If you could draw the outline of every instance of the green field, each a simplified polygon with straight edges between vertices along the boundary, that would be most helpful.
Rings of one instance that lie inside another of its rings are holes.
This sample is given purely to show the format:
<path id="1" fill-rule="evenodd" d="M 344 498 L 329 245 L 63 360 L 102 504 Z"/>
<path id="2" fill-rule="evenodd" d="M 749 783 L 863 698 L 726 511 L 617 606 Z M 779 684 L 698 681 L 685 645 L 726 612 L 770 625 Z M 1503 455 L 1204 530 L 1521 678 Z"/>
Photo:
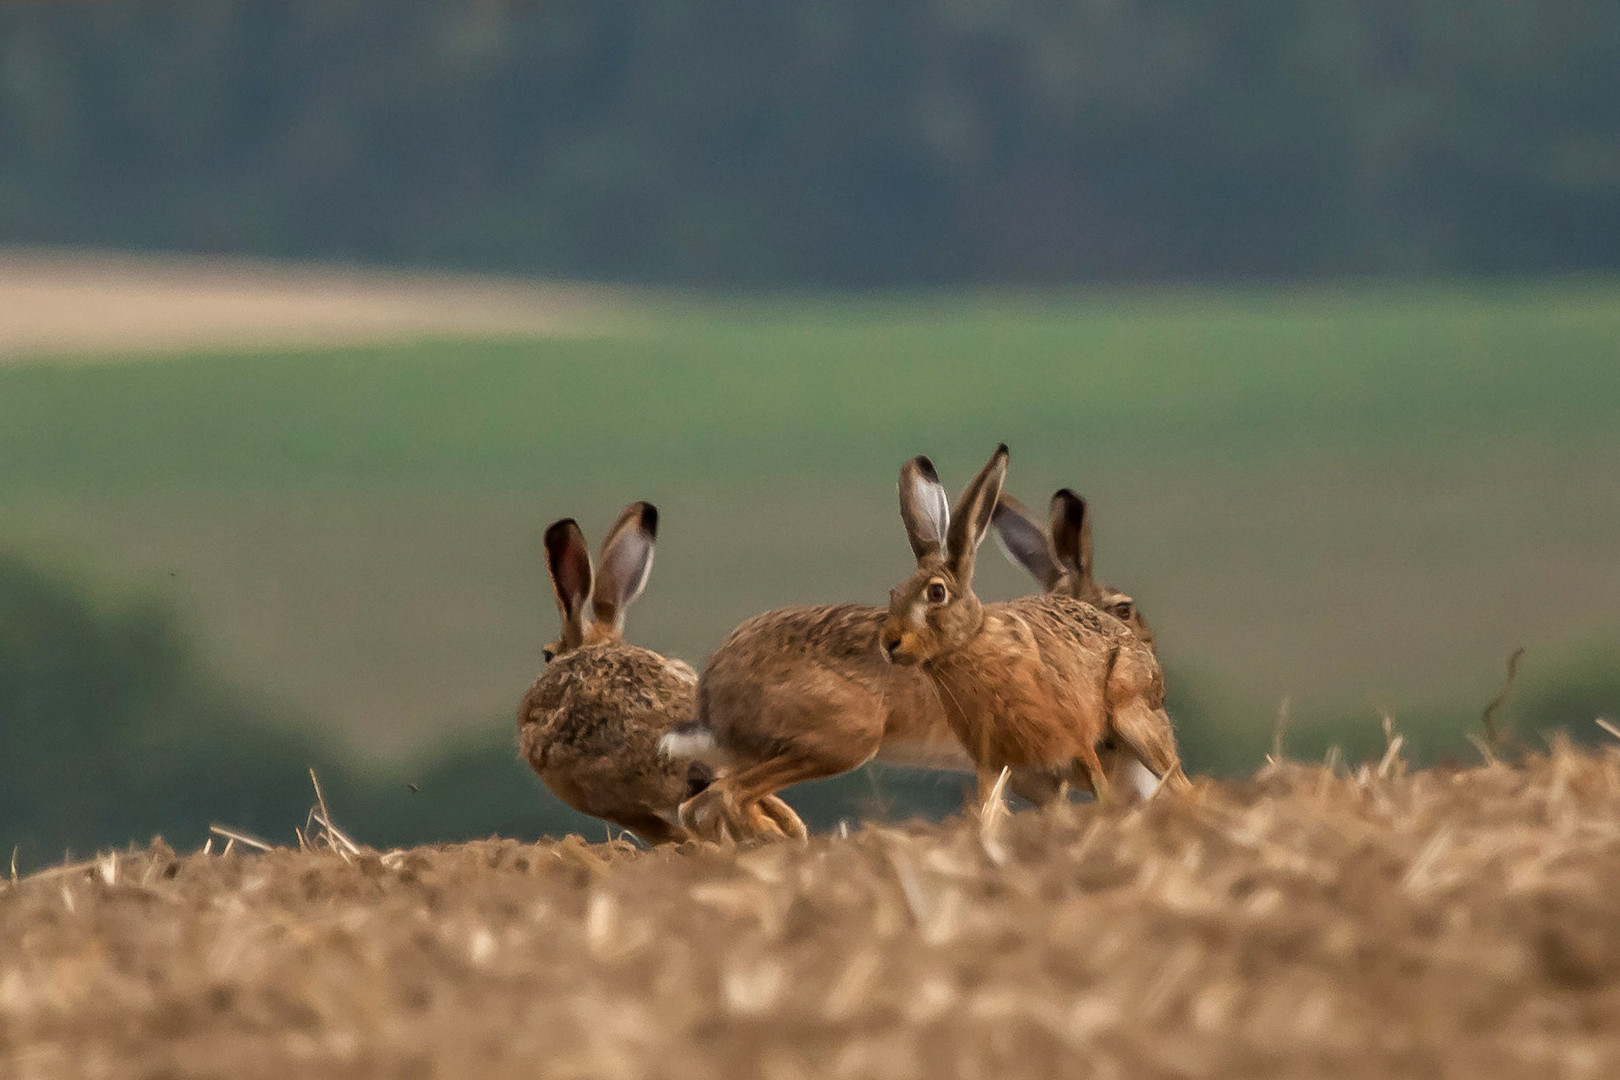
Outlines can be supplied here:
<path id="1" fill-rule="evenodd" d="M 368 761 L 398 765 L 455 739 L 503 735 L 556 622 L 540 559 L 539 532 L 554 517 L 576 515 L 594 540 L 624 501 L 649 497 L 663 508 L 661 547 L 651 587 L 631 617 L 632 639 L 697 661 L 746 614 L 782 603 L 881 598 L 909 566 L 892 492 L 899 462 L 927 451 L 956 488 L 1002 439 L 1013 448 L 1010 489 L 1031 503 L 1068 484 L 1093 500 L 1100 576 L 1135 593 L 1158 633 L 1193 763 L 1232 769 L 1256 763 L 1284 697 L 1301 747 L 1360 726 L 1376 742 L 1379 712 L 1449 738 L 1498 689 L 1505 655 L 1527 645 L 1526 688 L 1546 695 L 1589 672 L 1620 640 L 1620 283 L 1160 292 L 659 304 L 622 336 L 597 339 L 437 342 L 408 347 L 0 366 L 0 545 L 116 592 L 153 596 L 179 610 L 216 670 L 285 713 L 338 735 Z M 999 598 L 1027 583 L 999 560 L 985 560 L 981 592 Z"/>

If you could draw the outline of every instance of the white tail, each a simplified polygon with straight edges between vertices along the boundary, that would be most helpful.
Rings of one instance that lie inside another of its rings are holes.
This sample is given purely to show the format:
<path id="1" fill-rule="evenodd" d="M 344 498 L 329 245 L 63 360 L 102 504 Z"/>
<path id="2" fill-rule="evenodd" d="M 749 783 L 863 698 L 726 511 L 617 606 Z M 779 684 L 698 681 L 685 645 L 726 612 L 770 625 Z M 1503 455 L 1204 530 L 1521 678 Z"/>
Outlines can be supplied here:
<path id="1" fill-rule="evenodd" d="M 678 728 L 663 735 L 659 744 L 661 753 L 668 757 L 683 760 L 692 760 L 709 764 L 717 764 L 717 749 L 712 732 L 696 728 Z"/>

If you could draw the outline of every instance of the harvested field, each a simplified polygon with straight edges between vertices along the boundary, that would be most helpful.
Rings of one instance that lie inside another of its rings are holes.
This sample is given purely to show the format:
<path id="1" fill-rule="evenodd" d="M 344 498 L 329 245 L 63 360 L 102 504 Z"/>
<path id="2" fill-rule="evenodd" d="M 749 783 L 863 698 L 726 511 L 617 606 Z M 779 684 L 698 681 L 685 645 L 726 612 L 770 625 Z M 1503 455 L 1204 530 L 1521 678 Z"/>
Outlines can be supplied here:
<path id="1" fill-rule="evenodd" d="M 623 295 L 612 289 L 477 276 L 270 263 L 245 259 L 172 255 L 144 255 L 0 248 L 0 360 L 48 356 L 97 354 L 100 360 L 135 354 L 222 347 L 259 348 L 406 341 L 431 337 L 520 335 L 530 337 L 591 335 L 625 320 Z"/>
<path id="2" fill-rule="evenodd" d="M 370 1077 L 375 1076 L 739 1077 L 1088 1076 L 1614 1076 L 1620 1066 L 1620 751 L 1556 750 L 1515 765 L 1406 773 L 1396 746 L 1384 761 L 1355 771 L 1282 763 L 1241 784 L 1201 782 L 1193 796 L 1132 811 L 1081 806 L 908 828 L 873 828 L 800 846 L 636 852 L 630 845 L 495 841 L 393 852 L 319 850 L 177 856 L 161 845 L 27 878 L 0 893 L 0 1074 L 21 1078 L 76 1076 Z"/>

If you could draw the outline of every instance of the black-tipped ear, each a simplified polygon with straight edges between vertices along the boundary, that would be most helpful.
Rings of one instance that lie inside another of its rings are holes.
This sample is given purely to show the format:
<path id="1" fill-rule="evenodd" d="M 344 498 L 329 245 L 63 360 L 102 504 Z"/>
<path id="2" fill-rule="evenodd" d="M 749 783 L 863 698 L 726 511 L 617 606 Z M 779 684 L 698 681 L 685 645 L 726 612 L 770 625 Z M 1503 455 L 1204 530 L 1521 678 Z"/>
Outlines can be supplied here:
<path id="1" fill-rule="evenodd" d="M 1093 584 L 1091 532 L 1089 513 L 1085 500 L 1069 489 L 1063 488 L 1053 495 L 1050 510 L 1050 530 L 1053 550 L 1060 563 L 1078 578 L 1083 589 Z"/>
<path id="2" fill-rule="evenodd" d="M 592 591 L 593 573 L 586 541 L 577 523 L 572 518 L 560 520 L 548 527 L 544 535 L 547 564 L 563 623 L 564 639 L 576 645 L 583 635 L 588 605 Z"/>
<path id="3" fill-rule="evenodd" d="M 622 631 L 626 609 L 645 589 L 651 570 L 658 525 L 658 510 L 652 503 L 642 501 L 630 504 L 621 513 L 604 540 L 600 554 L 597 583 L 594 594 L 594 611 L 596 620 Z"/>
<path id="4" fill-rule="evenodd" d="M 1010 453 L 1005 443 L 999 445 L 987 463 L 964 490 L 951 520 L 947 538 L 947 551 L 953 573 L 961 586 L 970 581 L 977 549 L 988 533 L 1005 478 Z"/>
<path id="5" fill-rule="evenodd" d="M 899 498 L 901 515 L 911 547 L 918 561 L 942 555 L 945 551 L 947 534 L 950 524 L 949 501 L 931 461 L 925 456 L 918 456 L 905 463 L 901 468 L 899 480 Z"/>
<path id="6" fill-rule="evenodd" d="M 998 543 L 1009 560 L 1026 569 L 1045 590 L 1051 589 L 1061 577 L 1062 570 L 1054 557 L 1049 539 L 1042 525 L 1035 521 L 1019 501 L 1004 492 L 997 501 L 992 521 Z"/>

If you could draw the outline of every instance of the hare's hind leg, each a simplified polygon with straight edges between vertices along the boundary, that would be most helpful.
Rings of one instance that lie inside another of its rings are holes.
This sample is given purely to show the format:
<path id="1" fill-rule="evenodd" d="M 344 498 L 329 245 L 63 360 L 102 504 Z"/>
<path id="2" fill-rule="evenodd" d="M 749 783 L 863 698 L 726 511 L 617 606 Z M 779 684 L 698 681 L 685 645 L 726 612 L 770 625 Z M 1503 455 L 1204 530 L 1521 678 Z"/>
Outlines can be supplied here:
<path id="1" fill-rule="evenodd" d="M 735 805 L 756 835 L 807 839 L 808 832 L 800 818 L 775 793 L 793 784 L 840 774 L 853 767 L 843 762 L 831 763 L 811 757 L 783 755 L 743 770 L 728 778 L 735 796 Z"/>
<path id="2" fill-rule="evenodd" d="M 1132 755 L 1164 787 L 1172 791 L 1185 791 L 1191 787 L 1180 762 L 1169 717 L 1162 709 L 1151 708 L 1139 700 L 1133 700 L 1116 709 L 1112 719 L 1113 733 L 1129 754 L 1120 754 L 1122 758 Z"/>
<path id="3" fill-rule="evenodd" d="M 759 809 L 778 826 L 786 836 L 796 839 L 808 839 L 808 831 L 802 820 L 797 814 L 784 800 L 773 794 L 765 797 L 759 801 Z"/>
<path id="4" fill-rule="evenodd" d="M 1076 778 L 1087 784 L 1093 793 L 1096 804 L 1100 806 L 1115 802 L 1115 795 L 1108 772 L 1104 767 L 1096 746 L 1089 743 L 1082 745 L 1074 763 Z"/>
<path id="5" fill-rule="evenodd" d="M 1160 785 L 1160 779 L 1139 760 L 1135 753 L 1122 745 L 1105 749 L 1100 755 L 1111 788 L 1117 792 L 1122 792 L 1131 801 L 1144 801 L 1155 795 Z"/>
<path id="6" fill-rule="evenodd" d="M 782 800 L 774 795 L 774 789 L 759 795 L 759 787 L 754 775 L 761 765 L 738 773 L 719 778 L 706 789 L 689 799 L 680 808 L 679 815 L 683 828 L 693 837 L 718 843 L 760 837 L 807 838 L 808 832 L 799 816 Z"/>
<path id="7" fill-rule="evenodd" d="M 681 825 L 693 838 L 719 843 L 736 839 L 734 825 L 735 816 L 731 809 L 733 802 L 727 787 L 730 778 L 722 776 L 681 804 L 678 814 Z"/>
<path id="8" fill-rule="evenodd" d="M 829 685 L 815 684 L 803 695 L 778 694 L 769 711 L 777 730 L 792 734 L 776 743 L 775 756 L 741 769 L 725 778 L 732 805 L 743 818 L 743 828 L 751 835 L 808 839 L 808 831 L 799 817 L 776 793 L 794 784 L 838 775 L 859 767 L 877 754 L 883 738 L 884 716 L 868 694 L 858 693 L 838 681 Z"/>
<path id="9" fill-rule="evenodd" d="M 758 720 L 751 728 L 774 733 L 769 739 L 758 739 L 772 755 L 735 769 L 683 804 L 680 819 L 698 837 L 708 839 L 766 837 L 808 838 L 808 832 L 799 816 L 777 794 L 781 789 L 800 782 L 833 776 L 855 769 L 875 756 L 883 739 L 884 715 L 872 696 L 847 685 L 844 680 L 822 680 L 776 688 L 766 702 Z"/>

